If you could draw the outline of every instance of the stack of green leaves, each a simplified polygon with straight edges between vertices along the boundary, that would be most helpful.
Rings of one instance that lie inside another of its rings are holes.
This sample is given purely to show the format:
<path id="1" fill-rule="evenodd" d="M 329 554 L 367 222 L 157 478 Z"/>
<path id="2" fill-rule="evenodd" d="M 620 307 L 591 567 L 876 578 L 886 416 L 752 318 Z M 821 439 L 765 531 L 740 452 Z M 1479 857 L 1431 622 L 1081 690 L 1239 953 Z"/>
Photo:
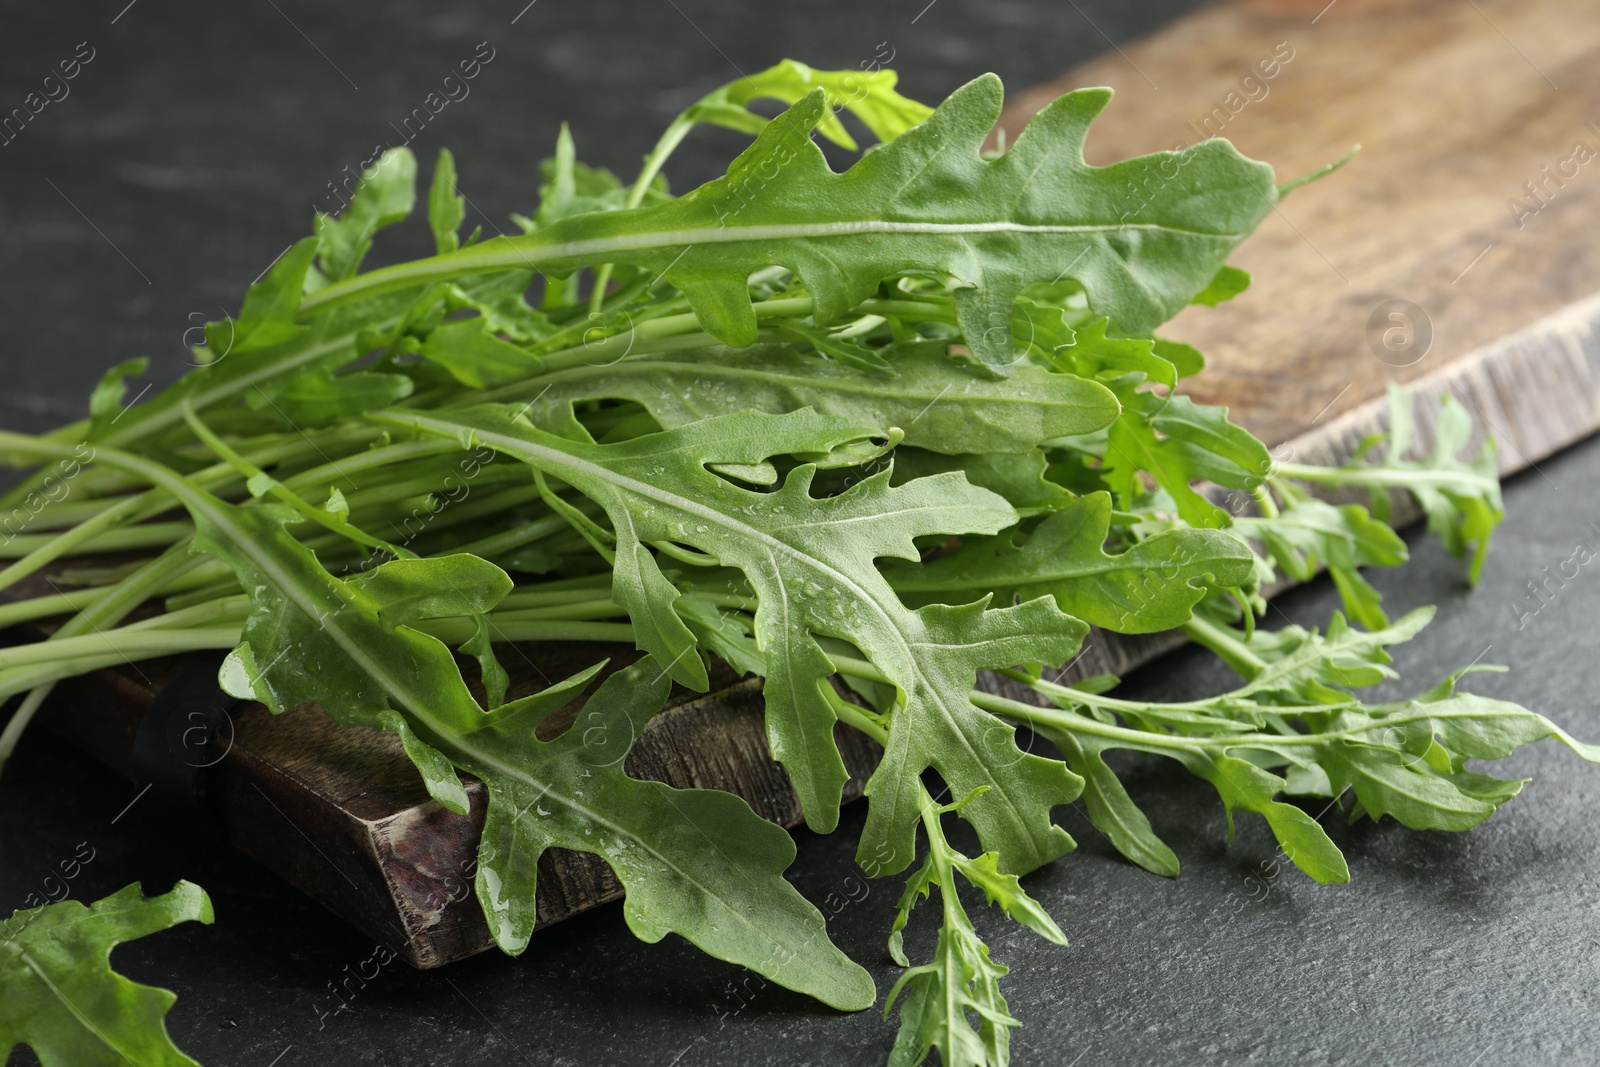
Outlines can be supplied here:
<path id="1" fill-rule="evenodd" d="M 821 72 L 788 61 L 709 95 L 674 119 L 632 185 L 581 163 L 564 128 L 520 236 L 466 234 L 454 160 L 441 153 L 424 200 L 437 255 L 363 271 L 378 233 L 414 214 L 418 167 L 406 148 L 376 162 L 339 218 L 325 216 L 246 293 L 238 316 L 207 326 L 201 367 L 143 403 L 121 406 L 140 359 L 117 365 L 92 394 L 88 419 L 38 437 L 0 432 L 0 457 L 39 468 L 3 502 L 38 514 L 4 545 L 0 587 L 48 570 L 54 593 L 0 606 L 0 623 L 58 620 L 49 639 L 0 651 L 0 697 L 23 696 L 0 741 L 3 761 L 56 679 L 137 658 L 225 647 L 224 687 L 280 711 L 314 699 L 339 723 L 393 730 L 438 804 L 465 812 L 462 772 L 482 780 L 490 797 L 475 886 L 497 944 L 523 952 L 534 927 L 537 859 L 551 846 L 598 854 L 625 884 L 627 923 L 646 942 L 677 932 L 706 951 L 846 1011 L 878 999 L 869 974 L 831 943 L 821 914 L 781 877 L 796 853 L 789 837 L 731 794 L 637 780 L 623 770 L 628 748 L 675 687 L 706 691 L 713 657 L 765 679 L 766 733 L 813 830 L 835 830 L 846 772 L 833 736 L 840 722 L 881 744 L 858 855 L 875 876 L 911 873 L 891 935 L 901 1024 L 891 1063 L 1006 1064 L 1013 1016 L 956 887 L 962 880 L 1046 939 L 1066 938 L 1018 879 L 1074 848 L 1050 809 L 1077 800 L 1131 862 L 1173 876 L 1179 865 L 1103 758 L 1120 748 L 1173 758 L 1214 786 L 1228 811 L 1262 815 L 1292 861 L 1318 882 L 1347 880 L 1344 857 L 1293 796 L 1426 828 L 1466 829 L 1519 788 L 1466 767 L 1551 735 L 1592 761 L 1600 755 L 1522 707 L 1456 692 L 1457 675 L 1410 701 L 1365 705 L 1355 692 L 1392 674 L 1386 649 L 1414 635 L 1426 613 L 1391 622 L 1358 568 L 1403 562 L 1407 548 L 1384 521 L 1391 492 L 1409 491 L 1475 578 L 1501 512 L 1492 443 L 1464 458 L 1470 425 L 1447 406 L 1432 455 L 1413 459 L 1410 397 L 1394 394 L 1390 435 L 1340 469 L 1276 463 L 1253 435 L 1181 392 L 1204 358 L 1152 332 L 1184 306 L 1232 299 L 1249 283 L 1225 258 L 1291 187 L 1220 139 L 1097 168 L 1083 161 L 1082 142 L 1110 92 L 1081 89 L 1049 104 L 1005 151 L 984 150 L 1002 103 L 998 79 L 977 78 L 933 110 L 897 94 L 893 73 Z M 1183 704 L 1139 704 L 1107 694 L 1111 678 L 1065 686 L 1044 675 L 1074 657 L 1091 625 L 1126 634 L 1182 629 L 1241 672 L 1238 690 Z M 580 639 L 644 653 L 621 669 L 595 665 L 531 695 L 511 700 L 496 644 Z M 1346 607 L 1325 632 L 1256 629 L 1266 585 L 1330 571 Z M 754 135 L 724 176 L 675 198 L 661 173 L 674 148 L 703 122 Z M 934 959 L 911 966 L 901 932 L 936 887 L 943 911 Z M 816 136 L 855 151 L 845 117 L 880 142 L 843 171 L 830 166 Z M 592 687 L 579 727 L 542 741 L 534 729 Z M 1035 704 L 975 689 L 979 671 L 1000 671 L 1034 692 Z M 110 994 L 92 1002 L 128 1027 L 160 1028 L 158 1009 L 129 1017 Z M 50 1056 L 52 1036 L 19 1025 L 8 998 L 0 1026 Z M 981 852 L 966 856 L 945 838 L 946 818 L 970 824 Z M 54 924 L 0 944 L 25 962 Z M 1371 490 L 1371 505 L 1322 500 L 1314 487 Z M 1052 741 L 1059 758 L 1018 748 L 1018 724 Z M 1225 490 L 1254 499 L 1249 515 L 1219 505 Z M 763 97 L 789 106 L 770 120 L 748 106 Z"/>

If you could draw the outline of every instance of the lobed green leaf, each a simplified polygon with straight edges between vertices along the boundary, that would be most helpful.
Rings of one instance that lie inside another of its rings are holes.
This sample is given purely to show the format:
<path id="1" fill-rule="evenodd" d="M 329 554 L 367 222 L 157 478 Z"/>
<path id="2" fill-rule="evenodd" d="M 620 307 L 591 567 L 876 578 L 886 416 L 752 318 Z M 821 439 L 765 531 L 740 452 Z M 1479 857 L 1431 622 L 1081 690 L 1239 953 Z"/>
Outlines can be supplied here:
<path id="1" fill-rule="evenodd" d="M 177 997 L 170 991 L 136 983 L 112 970 L 109 956 L 114 947 L 191 920 L 210 925 L 214 918 L 210 900 L 200 887 L 182 880 L 165 895 L 145 898 L 137 882 L 89 906 L 69 899 L 13 914 L 0 928 L 0 1059 L 8 1059 L 18 1044 L 28 1044 L 44 1067 L 124 1067 L 127 1063 L 159 1067 L 198 1067 L 172 1043 L 164 1019 Z"/>

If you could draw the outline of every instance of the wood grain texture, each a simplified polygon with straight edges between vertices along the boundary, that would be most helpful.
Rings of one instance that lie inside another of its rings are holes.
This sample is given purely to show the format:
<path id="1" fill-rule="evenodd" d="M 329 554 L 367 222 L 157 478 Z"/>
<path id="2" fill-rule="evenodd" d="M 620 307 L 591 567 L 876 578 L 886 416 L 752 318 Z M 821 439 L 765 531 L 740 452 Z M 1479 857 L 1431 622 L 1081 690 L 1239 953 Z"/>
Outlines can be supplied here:
<path id="1" fill-rule="evenodd" d="M 1593 221 L 1600 216 L 1600 158 L 1561 169 L 1579 143 L 1600 154 L 1600 16 L 1584 0 L 1336 0 L 1251 0 L 1208 8 L 1016 98 L 1002 123 L 1014 134 L 1034 111 L 1071 87 L 1108 84 L 1117 94 L 1088 137 L 1087 153 L 1094 164 L 1192 142 L 1216 132 L 1276 168 L 1280 181 L 1313 171 L 1360 143 L 1361 151 L 1342 171 L 1291 194 L 1231 260 L 1254 274 L 1252 290 L 1227 305 L 1187 309 L 1165 332 L 1206 352 L 1211 366 L 1191 387 L 1197 401 L 1228 404 L 1238 420 L 1272 445 L 1305 433 L 1317 419 L 1347 412 L 1380 395 L 1388 382 L 1420 378 L 1600 289 L 1600 244 L 1593 240 Z M 1407 300 L 1424 311 L 1434 337 L 1425 355 L 1415 346 L 1380 361 L 1369 342 L 1392 323 L 1368 329 L 1374 309 L 1388 300 Z M 1255 66 L 1281 45 L 1294 55 L 1267 80 Z M 1508 201 L 1537 206 L 1525 183 L 1541 183 L 1542 208 L 1517 222 Z"/>
<path id="2" fill-rule="evenodd" d="M 1439 398 L 1450 392 L 1498 439 L 1502 472 L 1521 470 L 1600 428 L 1600 252 L 1582 223 L 1600 216 L 1600 159 L 1533 202 L 1522 185 L 1558 168 L 1579 141 L 1600 152 L 1600 134 L 1585 124 L 1600 115 L 1600 22 L 1572 0 L 1300 3 L 1253 0 L 1215 6 L 1016 98 L 1002 123 L 1014 133 L 1034 110 L 1069 87 L 1109 83 L 1119 92 L 1088 141 L 1094 162 L 1194 141 L 1205 122 L 1288 177 L 1312 170 L 1361 141 L 1365 150 L 1345 171 L 1293 194 L 1234 258 L 1256 276 L 1252 290 L 1222 308 L 1187 310 L 1166 332 L 1203 348 L 1211 365 L 1191 390 L 1202 402 L 1223 403 L 1286 458 L 1341 463 L 1365 435 L 1386 428 L 1381 395 L 1388 381 L 1410 382 L 1426 400 L 1418 432 L 1426 446 Z M 236 714 L 234 745 L 211 779 L 216 811 L 236 845 L 419 966 L 435 966 L 486 948 L 490 940 L 469 888 L 483 789 L 472 785 L 473 815 L 457 817 L 431 803 L 392 734 L 336 727 L 314 706 L 275 719 L 256 706 Z M 795 826 L 799 813 L 782 771 L 767 755 L 756 683 L 723 675 L 710 696 L 682 698 L 651 724 L 628 761 L 630 772 L 672 783 L 731 789 L 773 821 Z M 121 764 L 151 690 L 130 674 L 105 672 L 62 686 L 50 721 L 113 766 Z M 552 851 L 540 866 L 539 915 L 545 925 L 619 895 L 615 880 L 590 856 Z M 1096 631 L 1066 677 L 1124 673 L 1178 643 L 1171 634 L 1127 638 Z M 1386 350 L 1372 311 L 1390 299 L 1412 302 L 1431 326 L 1432 345 Z M 523 692 L 596 657 L 594 649 L 524 647 L 536 669 L 520 671 Z M 869 746 L 841 732 L 848 765 L 859 775 L 875 761 Z M 1282 43 L 1294 52 L 1268 81 L 1256 66 Z M 1514 222 L 1509 198 L 1542 205 Z"/>

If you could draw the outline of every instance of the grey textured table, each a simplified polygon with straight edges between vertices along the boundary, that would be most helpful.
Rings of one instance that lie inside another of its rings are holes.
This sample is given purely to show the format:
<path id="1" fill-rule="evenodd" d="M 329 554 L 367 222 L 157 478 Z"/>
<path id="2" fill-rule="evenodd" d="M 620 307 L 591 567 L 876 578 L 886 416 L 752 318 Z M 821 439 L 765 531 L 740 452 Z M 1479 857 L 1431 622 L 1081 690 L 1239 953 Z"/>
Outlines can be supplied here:
<path id="1" fill-rule="evenodd" d="M 536 165 L 568 118 L 584 158 L 629 173 L 672 111 L 716 84 L 788 54 L 820 66 L 854 66 L 889 44 L 911 94 L 933 99 L 969 76 L 994 68 L 1013 86 L 1036 82 L 1191 5 L 962 2 L 717 7 L 702 0 L 379 7 L 266 0 L 221 12 L 203 4 L 115 0 L 102 4 L 0 5 L 0 106 L 9 110 L 85 40 L 95 52 L 64 100 L 48 105 L 0 155 L 0 314 L 6 323 L 0 425 L 37 430 L 75 416 L 99 369 L 132 354 L 150 354 L 158 383 L 184 371 L 184 329 L 236 301 L 243 286 L 308 225 L 310 209 L 346 164 L 353 166 L 485 39 L 496 52 L 466 98 L 444 109 L 414 142 L 424 158 L 448 144 L 486 229 L 533 205 Z M 1081 848 L 1028 882 L 1072 939 L 1062 950 L 980 912 L 996 958 L 1010 965 L 1018 1064 L 1371 1063 L 1477 1065 L 1599 1062 L 1600 771 L 1547 742 L 1502 765 L 1536 781 L 1475 832 L 1417 835 L 1391 823 L 1330 830 L 1351 861 L 1352 885 L 1320 888 L 1293 871 L 1269 875 L 1274 843 L 1261 821 L 1244 817 L 1232 848 L 1223 848 L 1223 813 L 1208 788 L 1158 760 L 1126 760 L 1129 785 L 1186 866 L 1179 881 L 1156 879 L 1119 860 L 1075 807 L 1061 814 Z M 179 992 L 169 1025 L 179 1045 L 207 1064 L 881 1064 L 893 1031 L 874 1011 L 842 1018 L 700 955 L 680 939 L 642 946 L 609 907 L 541 933 L 520 961 L 490 954 L 429 974 L 389 964 L 340 1012 L 329 985 L 371 966 L 372 945 L 265 871 L 128 805 L 132 788 L 43 734 L 30 739 L 0 785 L 0 912 L 9 912 L 84 841 L 96 854 L 71 887 L 88 900 L 140 878 L 154 891 L 183 876 L 202 882 L 216 900 L 217 925 L 184 928 L 117 950 L 121 970 Z M 1438 602 L 1442 618 L 1400 657 L 1408 688 L 1421 688 L 1475 656 L 1512 665 L 1512 674 L 1472 678 L 1474 689 L 1522 701 L 1590 740 L 1600 739 L 1599 577 L 1588 566 L 1520 629 L 1525 584 L 1584 542 L 1600 548 L 1600 444 L 1584 445 L 1516 479 L 1508 489 L 1509 515 L 1479 590 L 1463 589 L 1460 565 L 1417 537 L 1411 565 L 1373 578 L 1394 610 Z M 863 812 L 853 808 L 833 838 L 802 835 L 792 878 L 814 900 L 861 895 L 850 852 Z M 838 941 L 887 987 L 895 975 L 882 946 L 898 885 L 884 882 L 844 906 L 832 923 Z M 1138 692 L 1184 699 L 1225 686 L 1227 673 L 1200 653 L 1180 652 L 1130 680 Z M 709 176 L 740 142 L 714 132 L 697 136 L 671 171 L 680 187 Z M 1282 598 L 1281 609 L 1298 623 L 1325 621 L 1337 598 L 1322 583 Z"/>

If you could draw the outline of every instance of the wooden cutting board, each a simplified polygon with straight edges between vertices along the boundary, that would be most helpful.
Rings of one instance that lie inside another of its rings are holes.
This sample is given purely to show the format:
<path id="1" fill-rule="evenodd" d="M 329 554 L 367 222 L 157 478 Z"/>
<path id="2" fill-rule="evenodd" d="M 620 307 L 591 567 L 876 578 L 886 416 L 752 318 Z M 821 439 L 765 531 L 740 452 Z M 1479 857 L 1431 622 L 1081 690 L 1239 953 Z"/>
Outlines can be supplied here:
<path id="1" fill-rule="evenodd" d="M 1503 472 L 1521 470 L 1600 427 L 1600 247 L 1591 235 L 1600 212 L 1600 104 L 1600 23 L 1579 0 L 1431 0 L 1424 2 L 1253 0 L 1212 7 L 1015 98 L 1002 123 L 1013 136 L 1035 110 L 1070 87 L 1111 84 L 1118 95 L 1088 139 L 1092 163 L 1223 135 L 1291 178 L 1364 146 L 1344 171 L 1292 194 L 1233 260 L 1256 276 L 1251 291 L 1220 309 L 1189 309 L 1165 332 L 1207 352 L 1211 366 L 1191 389 L 1197 400 L 1222 404 L 1287 458 L 1340 463 L 1363 436 L 1384 428 L 1381 397 L 1387 382 L 1409 382 L 1434 405 L 1450 393 L 1498 439 Z M 437 966 L 491 946 L 470 886 L 484 790 L 472 784 L 473 814 L 460 818 L 431 803 L 393 734 L 335 726 L 313 705 L 275 719 L 257 705 L 235 709 L 222 739 L 227 754 L 206 771 L 212 808 L 233 843 L 419 967 Z M 766 755 L 758 685 L 723 672 L 711 695 L 683 697 L 652 723 L 628 759 L 629 772 L 679 785 L 726 788 L 745 796 L 764 817 L 794 826 L 800 813 L 783 773 Z M 107 671 L 60 686 L 47 722 L 111 765 L 126 770 L 137 724 L 174 664 L 141 664 L 141 671 Z M 553 851 L 541 863 L 538 913 L 544 925 L 621 895 L 607 868 L 590 856 Z M 1071 674 L 1122 673 L 1174 645 L 1172 637 L 1127 638 L 1094 632 Z M 530 691 L 603 654 L 578 645 L 520 646 L 519 691 Z M 872 766 L 870 745 L 840 730 L 847 763 L 858 772 Z"/>

